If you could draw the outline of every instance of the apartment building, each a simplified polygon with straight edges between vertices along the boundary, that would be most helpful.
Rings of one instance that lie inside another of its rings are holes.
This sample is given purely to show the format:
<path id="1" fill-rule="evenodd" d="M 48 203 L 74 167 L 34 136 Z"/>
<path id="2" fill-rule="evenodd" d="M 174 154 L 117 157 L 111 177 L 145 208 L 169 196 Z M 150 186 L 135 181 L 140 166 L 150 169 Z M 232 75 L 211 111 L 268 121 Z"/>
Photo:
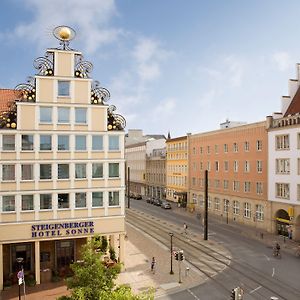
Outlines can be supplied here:
<path id="1" fill-rule="evenodd" d="M 208 207 L 209 213 L 214 214 L 222 219 L 226 222 L 232 221 L 255 226 L 258 228 L 264 228 L 270 230 L 269 226 L 270 216 L 270 207 L 267 196 L 268 183 L 267 178 L 267 168 L 268 142 L 267 137 L 266 122 L 260 122 L 247 125 L 242 125 L 224 128 L 219 130 L 203 133 L 195 134 L 188 136 L 189 154 L 189 207 L 192 209 L 202 213 L 204 209 L 204 172 L 208 169 L 208 188 L 209 192 Z"/>
<path id="2" fill-rule="evenodd" d="M 26 274 L 32 274 L 38 284 L 49 279 L 45 274 L 55 270 L 62 274 L 66 273 L 71 262 L 80 259 L 80 247 L 90 238 L 96 235 L 106 236 L 115 249 L 120 261 L 124 259 L 124 235 L 125 231 L 124 212 L 125 183 L 124 176 L 125 163 L 124 154 L 125 118 L 115 113 L 115 107 L 106 104 L 110 96 L 108 91 L 90 78 L 92 63 L 83 60 L 82 53 L 69 48 L 70 41 L 76 36 L 72 28 L 61 26 L 54 29 L 54 35 L 60 42 L 60 47 L 48 49 L 44 57 L 37 58 L 33 64 L 39 72 L 27 82 L 17 86 L 15 90 L 0 90 L 0 161 L 0 289 L 10 280 L 16 280 L 17 262 L 22 262 Z"/>
<path id="3" fill-rule="evenodd" d="M 166 199 L 174 202 L 178 202 L 181 206 L 185 207 L 187 202 L 187 196 L 188 180 L 187 182 L 188 174 L 188 140 L 187 136 L 182 136 L 177 138 L 167 139 L 166 144 L 167 151 L 166 172 L 167 181 L 166 186 Z"/>
<path id="4" fill-rule="evenodd" d="M 275 113 L 271 116 L 267 117 L 268 125 L 268 133 L 269 151 L 268 156 L 269 160 L 268 169 L 269 184 L 268 199 L 272 203 L 273 231 L 279 234 L 284 235 L 296 240 L 300 240 L 300 101 L 299 78 L 300 65 L 298 63 L 297 68 L 298 79 L 289 80 L 289 96 L 282 97 L 282 108 L 280 113 Z"/>

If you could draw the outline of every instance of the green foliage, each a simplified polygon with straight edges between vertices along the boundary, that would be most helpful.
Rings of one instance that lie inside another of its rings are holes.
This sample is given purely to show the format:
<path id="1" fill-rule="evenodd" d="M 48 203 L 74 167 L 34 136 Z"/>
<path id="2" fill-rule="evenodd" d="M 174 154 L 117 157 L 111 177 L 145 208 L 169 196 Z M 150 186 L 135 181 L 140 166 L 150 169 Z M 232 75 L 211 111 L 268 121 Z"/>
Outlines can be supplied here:
<path id="1" fill-rule="evenodd" d="M 110 245 L 109 251 L 110 255 L 110 259 L 114 261 L 117 261 L 116 256 L 116 254 L 114 248 L 111 246 Z"/>
<path id="2" fill-rule="evenodd" d="M 102 253 L 105 253 L 107 251 L 108 245 L 108 241 L 106 237 L 107 236 L 102 236 L 101 239 L 101 244 L 100 248 Z"/>

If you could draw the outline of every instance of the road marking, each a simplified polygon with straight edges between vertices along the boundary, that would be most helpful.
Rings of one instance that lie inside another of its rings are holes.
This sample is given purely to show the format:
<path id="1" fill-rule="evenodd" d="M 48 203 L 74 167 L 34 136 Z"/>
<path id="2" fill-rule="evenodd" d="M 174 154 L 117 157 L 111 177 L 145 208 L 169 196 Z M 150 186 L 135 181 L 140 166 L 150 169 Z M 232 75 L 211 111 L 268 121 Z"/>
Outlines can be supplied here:
<path id="1" fill-rule="evenodd" d="M 266 255 L 264 255 L 269 262 L 270 260 L 270 258 Z"/>
<path id="2" fill-rule="evenodd" d="M 274 277 L 275 273 L 275 268 L 273 267 L 272 277 Z"/>
<path id="3" fill-rule="evenodd" d="M 260 289 L 262 286 L 258 286 L 257 288 L 249 292 L 251 293 L 248 294 L 251 294 Z"/>
<path id="4" fill-rule="evenodd" d="M 190 289 L 187 289 L 187 290 L 195 299 L 200 300 L 200 298 L 195 295 Z"/>

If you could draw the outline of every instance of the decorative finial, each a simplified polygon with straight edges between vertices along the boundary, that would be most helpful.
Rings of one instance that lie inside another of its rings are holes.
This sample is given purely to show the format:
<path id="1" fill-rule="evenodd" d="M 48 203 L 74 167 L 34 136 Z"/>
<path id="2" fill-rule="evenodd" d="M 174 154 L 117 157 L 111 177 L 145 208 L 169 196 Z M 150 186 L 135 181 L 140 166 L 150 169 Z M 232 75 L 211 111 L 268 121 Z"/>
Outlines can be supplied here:
<path id="1" fill-rule="evenodd" d="M 59 40 L 63 50 L 70 50 L 69 46 L 69 42 L 74 39 L 76 34 L 75 30 L 68 26 L 59 26 L 53 29 L 53 35 Z"/>

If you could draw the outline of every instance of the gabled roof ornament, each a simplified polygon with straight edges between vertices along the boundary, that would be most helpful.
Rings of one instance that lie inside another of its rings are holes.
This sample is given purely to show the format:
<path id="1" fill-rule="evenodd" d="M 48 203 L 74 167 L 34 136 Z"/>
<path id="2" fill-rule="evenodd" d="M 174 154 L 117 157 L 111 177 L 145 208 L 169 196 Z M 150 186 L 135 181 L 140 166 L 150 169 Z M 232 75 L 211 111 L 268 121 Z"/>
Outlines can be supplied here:
<path id="1" fill-rule="evenodd" d="M 58 49 L 67 50 L 71 50 L 73 49 L 69 48 L 69 42 L 74 39 L 76 34 L 75 30 L 68 26 L 59 26 L 55 28 L 54 27 L 53 34 L 60 42 L 60 46 L 61 45 Z"/>

